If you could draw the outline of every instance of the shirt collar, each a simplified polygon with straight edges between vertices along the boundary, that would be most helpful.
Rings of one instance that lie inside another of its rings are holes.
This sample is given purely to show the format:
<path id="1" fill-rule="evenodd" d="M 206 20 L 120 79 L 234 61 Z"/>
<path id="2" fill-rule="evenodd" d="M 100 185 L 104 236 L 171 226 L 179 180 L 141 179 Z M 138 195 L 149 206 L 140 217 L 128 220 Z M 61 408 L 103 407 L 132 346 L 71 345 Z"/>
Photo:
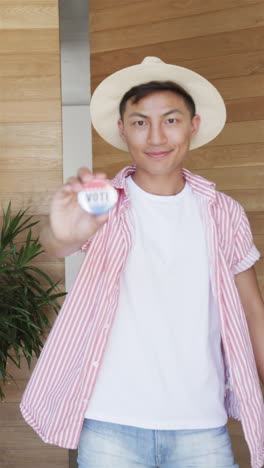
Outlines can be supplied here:
<path id="1" fill-rule="evenodd" d="M 188 170 L 184 168 L 182 170 L 185 179 L 191 186 L 194 192 L 199 193 L 197 194 L 202 195 L 213 201 L 215 199 L 216 195 L 216 191 L 215 189 L 216 185 L 215 183 L 196 174 L 194 174 Z"/>
<path id="2" fill-rule="evenodd" d="M 204 178 L 196 174 L 194 174 L 183 167 L 182 171 L 184 178 L 190 185 L 195 193 L 204 196 L 213 201 L 216 195 L 215 192 L 215 183 Z M 124 168 L 116 175 L 112 181 L 112 183 L 116 189 L 120 189 L 125 191 L 125 180 L 128 176 L 133 174 L 136 169 L 136 165 L 132 165 Z"/>

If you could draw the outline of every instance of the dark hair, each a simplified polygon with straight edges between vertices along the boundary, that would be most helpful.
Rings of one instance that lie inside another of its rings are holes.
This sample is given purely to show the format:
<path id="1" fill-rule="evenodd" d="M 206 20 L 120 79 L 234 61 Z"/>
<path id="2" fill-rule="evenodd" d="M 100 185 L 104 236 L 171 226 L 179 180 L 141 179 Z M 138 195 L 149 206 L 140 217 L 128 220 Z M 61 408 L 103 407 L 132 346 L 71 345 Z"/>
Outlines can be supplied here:
<path id="1" fill-rule="evenodd" d="M 120 117 L 123 121 L 123 117 L 125 110 L 127 101 L 132 98 L 132 104 L 139 102 L 143 98 L 150 94 L 161 91 L 170 91 L 178 95 L 182 96 L 189 111 L 192 117 L 196 114 L 195 104 L 193 98 L 179 85 L 171 81 L 151 81 L 146 83 L 133 87 L 125 93 L 121 101 L 119 107 Z"/>

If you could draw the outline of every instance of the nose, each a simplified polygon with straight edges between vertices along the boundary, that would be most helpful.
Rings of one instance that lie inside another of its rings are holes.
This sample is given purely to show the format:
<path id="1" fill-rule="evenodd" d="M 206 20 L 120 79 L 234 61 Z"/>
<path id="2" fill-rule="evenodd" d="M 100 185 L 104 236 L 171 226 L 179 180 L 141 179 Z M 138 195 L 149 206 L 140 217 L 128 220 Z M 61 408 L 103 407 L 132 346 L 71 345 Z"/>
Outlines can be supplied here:
<path id="1" fill-rule="evenodd" d="M 149 126 L 148 137 L 148 144 L 155 146 L 159 146 L 162 145 L 167 142 L 167 138 L 163 127 L 161 123 L 154 123 L 156 124 L 152 124 Z"/>

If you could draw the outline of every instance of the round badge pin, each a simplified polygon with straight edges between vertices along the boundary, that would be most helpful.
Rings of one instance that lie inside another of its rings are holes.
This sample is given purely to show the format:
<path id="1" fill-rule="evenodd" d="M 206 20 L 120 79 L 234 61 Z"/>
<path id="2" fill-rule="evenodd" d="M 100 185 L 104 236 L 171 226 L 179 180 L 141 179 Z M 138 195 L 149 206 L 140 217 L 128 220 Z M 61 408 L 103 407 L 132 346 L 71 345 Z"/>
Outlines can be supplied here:
<path id="1" fill-rule="evenodd" d="M 114 207 L 117 202 L 118 198 L 118 193 L 116 189 L 108 182 L 104 180 L 95 179 L 83 185 L 83 190 L 78 193 L 78 201 L 81 208 L 90 214 L 94 215 L 98 215 L 106 213 Z"/>

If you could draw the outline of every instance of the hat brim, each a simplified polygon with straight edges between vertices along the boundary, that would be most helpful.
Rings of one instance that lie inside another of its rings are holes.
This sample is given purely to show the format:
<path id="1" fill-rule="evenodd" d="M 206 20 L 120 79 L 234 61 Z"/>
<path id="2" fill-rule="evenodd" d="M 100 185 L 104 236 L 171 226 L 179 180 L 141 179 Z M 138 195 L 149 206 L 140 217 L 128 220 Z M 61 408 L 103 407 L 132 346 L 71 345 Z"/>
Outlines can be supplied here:
<path id="1" fill-rule="evenodd" d="M 95 129 L 102 138 L 113 146 L 124 151 L 128 151 L 126 144 L 120 137 L 117 123 L 120 117 L 119 112 L 119 105 L 121 100 L 126 92 L 133 87 L 151 81 L 172 81 L 176 83 L 186 90 L 194 100 L 196 108 L 196 114 L 200 115 L 201 119 L 200 127 L 198 133 L 191 139 L 190 149 L 194 149 L 206 144 L 217 136 L 224 127 L 226 119 L 226 108 L 222 97 L 216 88 L 207 80 L 197 73 L 182 67 L 161 62 L 159 63 L 139 64 L 125 68 L 114 73 L 101 82 L 94 92 L 90 104 L 91 120 Z"/>

